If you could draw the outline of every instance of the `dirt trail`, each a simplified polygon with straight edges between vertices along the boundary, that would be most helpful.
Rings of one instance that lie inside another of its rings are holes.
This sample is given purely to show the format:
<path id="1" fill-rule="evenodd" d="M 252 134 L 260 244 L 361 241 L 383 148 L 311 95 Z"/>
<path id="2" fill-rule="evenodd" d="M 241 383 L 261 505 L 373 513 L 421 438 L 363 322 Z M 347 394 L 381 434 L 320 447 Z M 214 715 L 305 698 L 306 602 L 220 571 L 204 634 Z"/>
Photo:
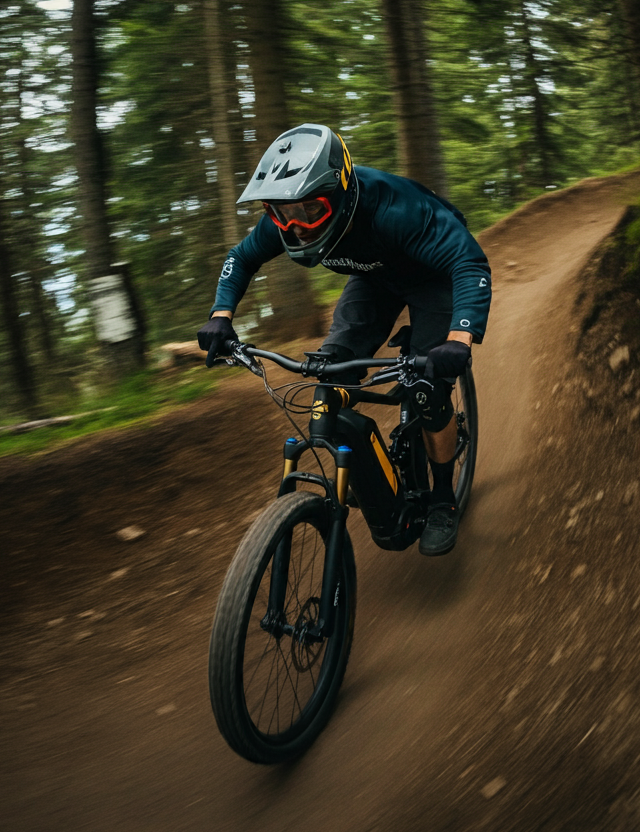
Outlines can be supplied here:
<path id="1" fill-rule="evenodd" d="M 548 485 L 532 461 L 532 450 L 548 437 L 560 447 L 572 431 L 568 404 L 561 419 L 551 394 L 574 322 L 575 277 L 593 249 L 615 226 L 628 199 L 640 191 L 640 174 L 613 179 L 593 180 L 534 202 L 481 237 L 494 271 L 495 297 L 486 344 L 474 351 L 481 420 L 481 443 L 473 498 L 454 553 L 438 561 L 420 558 L 415 547 L 402 554 L 379 551 L 354 511 L 350 523 L 359 570 L 359 602 L 354 649 L 336 714 L 310 753 L 290 768 L 264 769 L 237 759 L 218 736 L 208 702 L 206 660 L 209 625 L 217 591 L 240 534 L 275 489 L 286 424 L 252 377 L 227 380 L 225 396 L 215 397 L 215 420 L 202 419 L 200 404 L 159 422 L 154 430 L 81 443 L 34 463 L 0 462 L 0 502 L 6 582 L 3 594 L 1 830 L 165 832 L 212 830 L 474 830 L 630 830 L 640 828 L 640 779 L 636 782 L 640 743 L 625 739 L 628 727 L 640 728 L 636 693 L 637 661 L 631 644 L 622 656 L 619 633 L 591 610 L 587 595 L 572 607 L 548 573 L 563 557 L 580 576 L 591 566 L 587 545 L 567 544 L 562 534 L 566 517 L 530 530 Z M 265 439 L 265 454 L 247 460 L 241 422 L 250 411 Z M 114 532 L 136 523 L 147 533 L 137 541 L 122 543 Z M 624 550 L 616 557 L 623 577 L 635 552 Z M 254 492 L 251 500 L 237 493 L 249 480 Z M 585 654 L 596 669 L 585 682 Z M 606 664 L 616 649 L 620 666 Z"/>

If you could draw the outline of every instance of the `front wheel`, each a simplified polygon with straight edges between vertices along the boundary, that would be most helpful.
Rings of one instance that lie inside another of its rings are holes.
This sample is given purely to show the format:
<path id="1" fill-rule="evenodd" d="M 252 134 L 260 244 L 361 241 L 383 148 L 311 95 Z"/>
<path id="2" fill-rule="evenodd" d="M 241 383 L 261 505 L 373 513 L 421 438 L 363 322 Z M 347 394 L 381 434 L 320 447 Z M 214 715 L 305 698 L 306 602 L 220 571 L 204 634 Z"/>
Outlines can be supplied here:
<path id="1" fill-rule="evenodd" d="M 321 495 L 298 491 L 280 498 L 262 513 L 242 540 L 222 587 L 214 619 L 209 655 L 209 682 L 212 707 L 220 731 L 233 750 L 250 761 L 261 763 L 280 763 L 304 753 L 327 723 L 346 669 L 353 635 L 356 595 L 355 565 L 351 543 L 345 529 L 333 635 L 320 641 L 306 637 L 307 631 L 317 624 L 330 516 Z M 276 551 L 279 563 L 289 564 L 286 579 L 279 584 L 284 595 L 283 612 L 275 621 L 268 616 L 272 568 Z"/>

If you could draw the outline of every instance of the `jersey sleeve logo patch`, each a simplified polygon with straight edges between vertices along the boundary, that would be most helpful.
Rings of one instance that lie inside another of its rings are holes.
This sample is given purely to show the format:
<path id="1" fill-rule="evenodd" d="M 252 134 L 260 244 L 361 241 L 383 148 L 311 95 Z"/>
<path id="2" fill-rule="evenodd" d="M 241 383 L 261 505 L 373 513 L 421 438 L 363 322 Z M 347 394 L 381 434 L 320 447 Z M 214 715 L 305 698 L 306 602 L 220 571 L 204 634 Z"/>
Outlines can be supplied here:
<path id="1" fill-rule="evenodd" d="M 229 257 L 223 265 L 221 273 L 221 279 L 225 279 L 230 277 L 232 273 L 235 260 L 235 257 Z"/>

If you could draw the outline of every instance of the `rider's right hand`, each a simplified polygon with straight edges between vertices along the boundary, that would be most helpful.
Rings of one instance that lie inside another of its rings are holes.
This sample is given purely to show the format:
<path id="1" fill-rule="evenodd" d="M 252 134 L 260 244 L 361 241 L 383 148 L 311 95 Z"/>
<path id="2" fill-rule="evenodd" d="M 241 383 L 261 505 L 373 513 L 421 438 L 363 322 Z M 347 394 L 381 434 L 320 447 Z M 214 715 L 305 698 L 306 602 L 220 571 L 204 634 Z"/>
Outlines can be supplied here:
<path id="1" fill-rule="evenodd" d="M 466 344 L 456 340 L 449 340 L 444 343 L 431 349 L 427 354 L 427 359 L 423 377 L 429 380 L 440 378 L 454 378 L 464 373 L 469 363 L 472 349 Z"/>
<path id="2" fill-rule="evenodd" d="M 231 320 L 225 316 L 213 316 L 197 333 L 199 347 L 208 352 L 205 363 L 207 367 L 211 368 L 217 355 L 230 355 L 229 351 L 225 347 L 225 342 L 229 340 L 238 341 L 238 337 L 231 324 Z"/>

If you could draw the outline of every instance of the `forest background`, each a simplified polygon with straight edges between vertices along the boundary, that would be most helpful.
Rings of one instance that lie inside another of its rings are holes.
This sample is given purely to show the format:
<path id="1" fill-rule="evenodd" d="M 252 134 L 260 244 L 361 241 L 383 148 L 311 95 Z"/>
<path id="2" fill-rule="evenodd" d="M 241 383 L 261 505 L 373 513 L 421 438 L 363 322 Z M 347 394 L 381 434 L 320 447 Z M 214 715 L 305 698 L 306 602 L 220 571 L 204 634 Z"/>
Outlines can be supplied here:
<path id="1" fill-rule="evenodd" d="M 635 0 L 314 0 L 194 0 L 11 0 L 0 11 L 0 424 L 82 411 L 118 412 L 113 420 L 139 416 L 145 408 L 189 400 L 211 386 L 214 375 L 199 368 L 168 380 L 159 358 L 161 344 L 191 340 L 207 317 L 225 253 L 255 225 L 257 213 L 234 205 L 263 151 L 283 130 L 305 121 L 327 124 L 343 136 L 355 162 L 411 176 L 451 199 L 465 213 L 475 233 L 534 196 L 583 178 L 636 166 L 640 158 L 640 4 Z M 345 280 L 319 267 L 308 272 L 279 257 L 257 276 L 236 318 L 240 331 L 263 344 L 321 335 L 327 305 L 336 299 Z"/>

